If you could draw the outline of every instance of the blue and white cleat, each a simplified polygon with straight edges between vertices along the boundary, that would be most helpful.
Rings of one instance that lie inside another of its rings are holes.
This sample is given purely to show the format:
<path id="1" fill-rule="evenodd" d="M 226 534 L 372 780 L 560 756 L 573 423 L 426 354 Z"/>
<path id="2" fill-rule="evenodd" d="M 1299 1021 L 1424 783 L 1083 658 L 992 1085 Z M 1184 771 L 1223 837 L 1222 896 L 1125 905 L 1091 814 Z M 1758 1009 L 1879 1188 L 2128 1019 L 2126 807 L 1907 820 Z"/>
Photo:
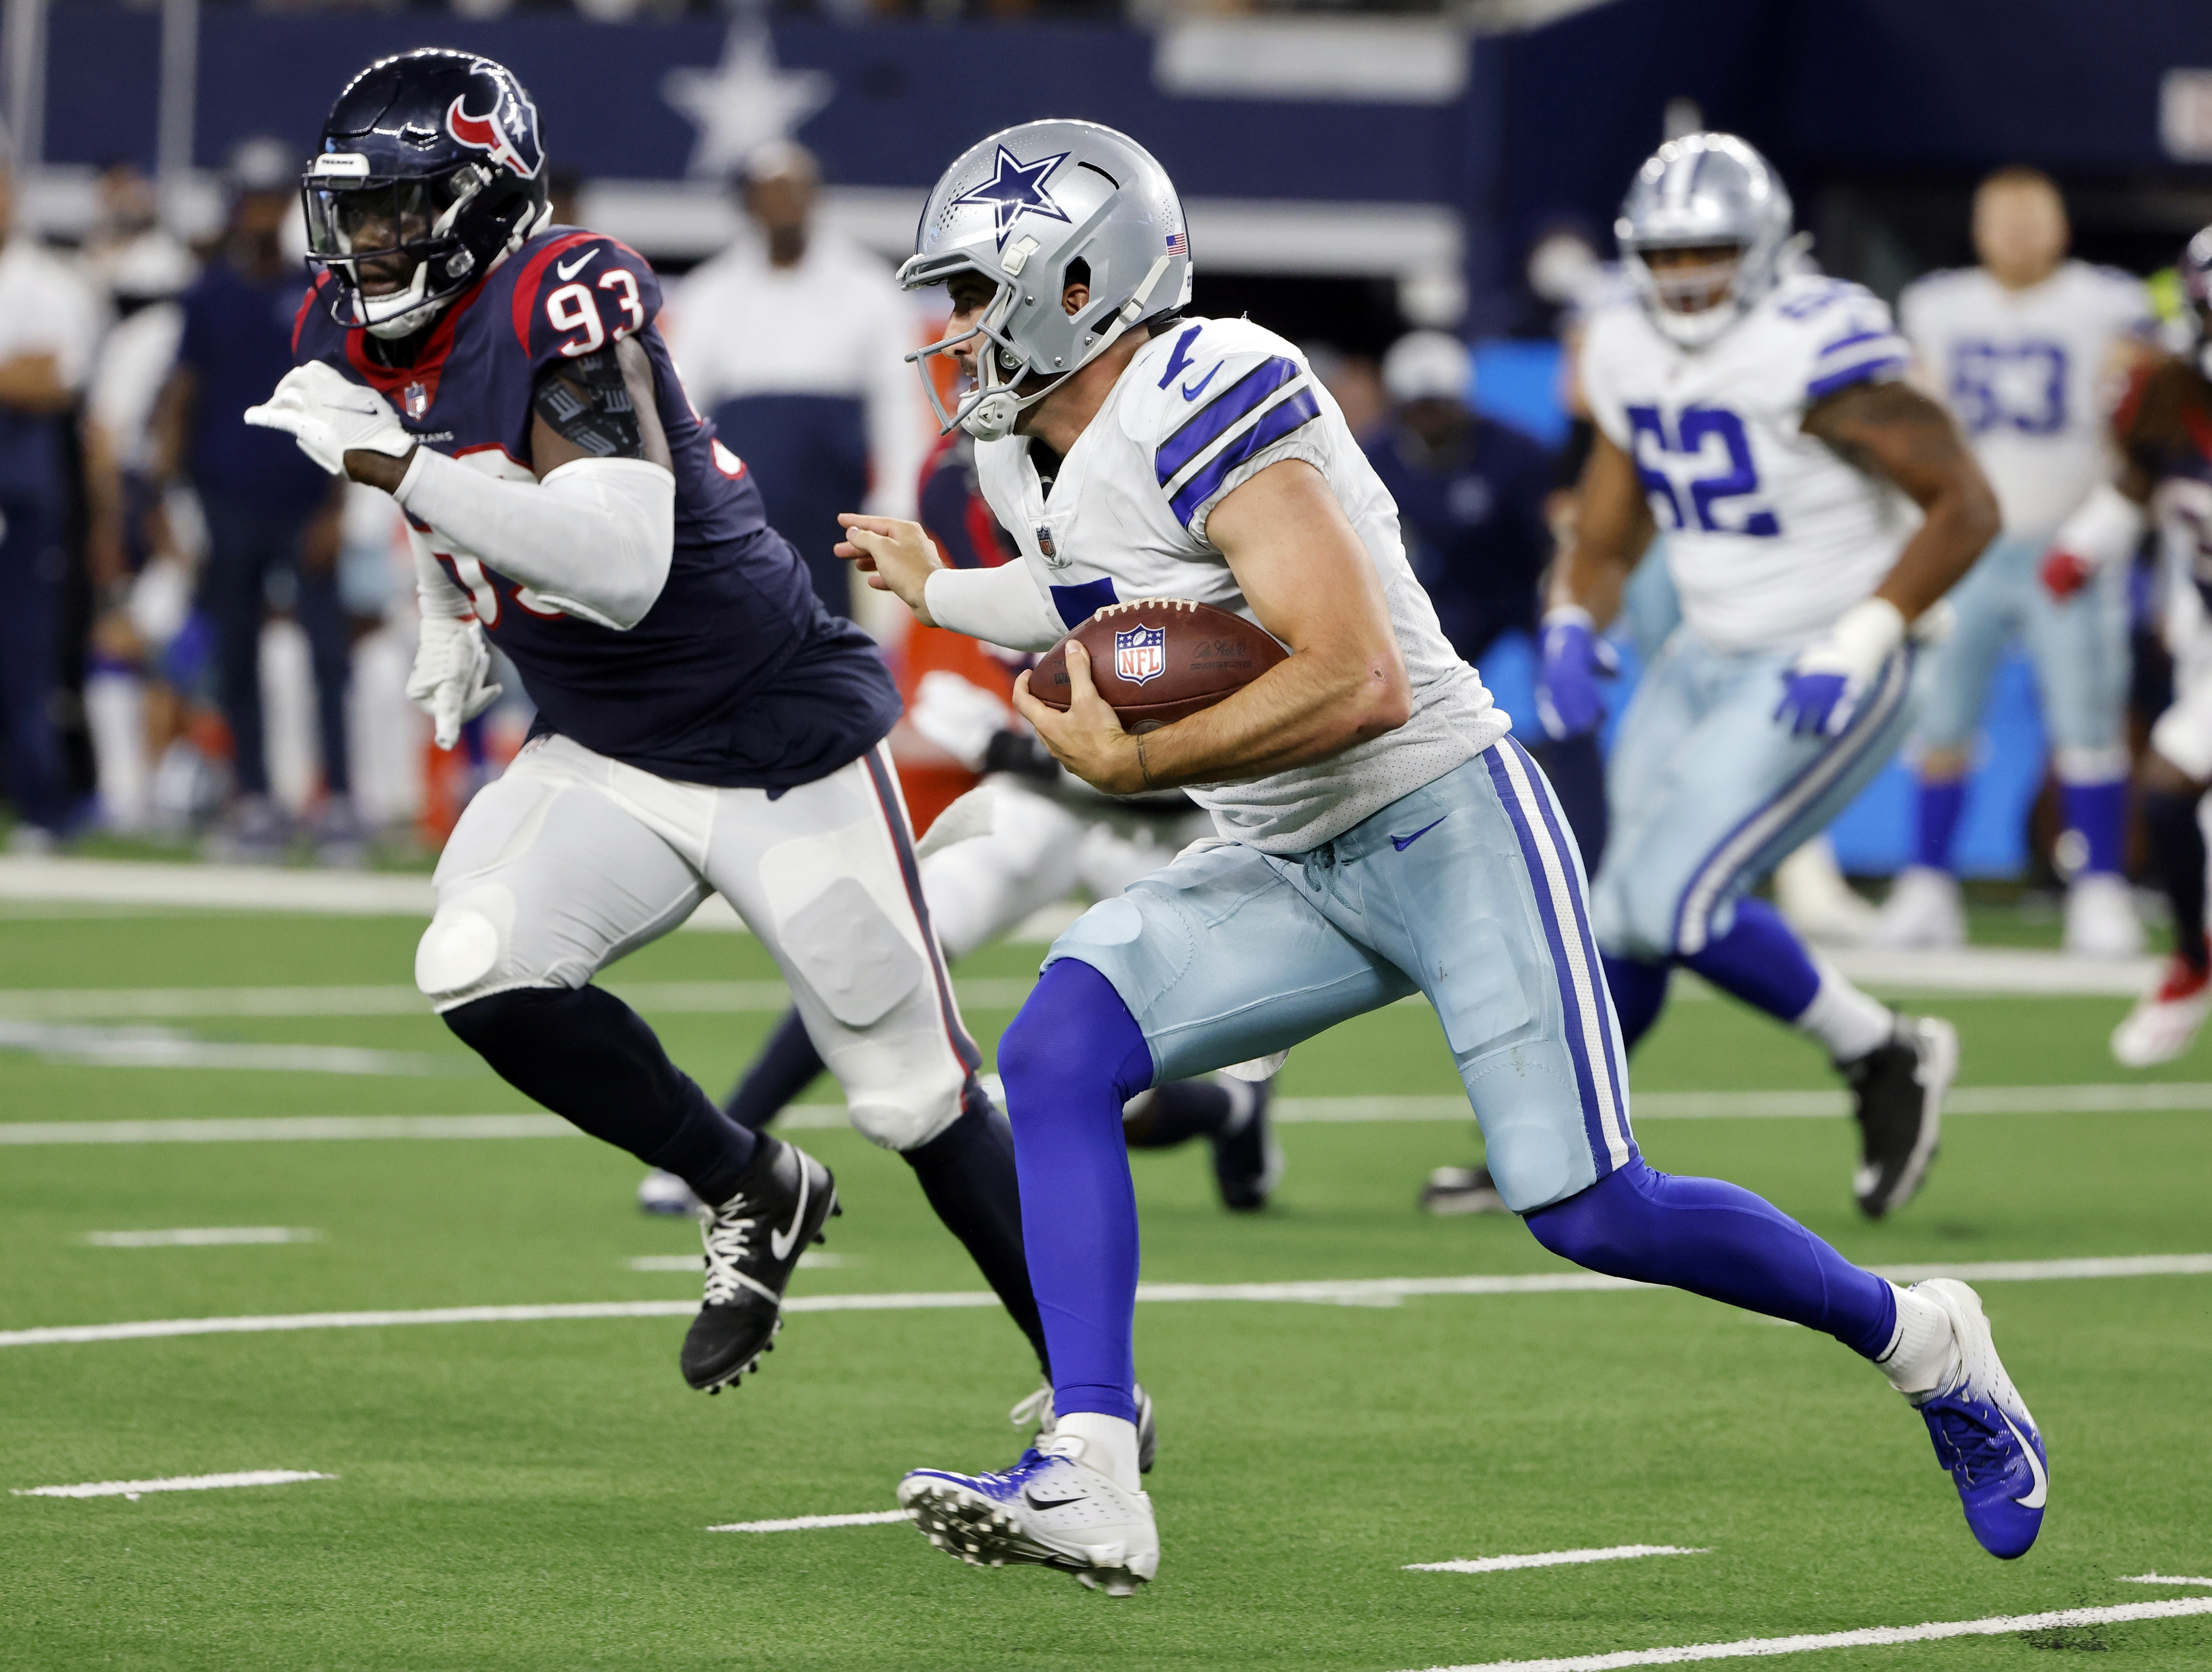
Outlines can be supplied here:
<path id="1" fill-rule="evenodd" d="M 1046 1434 L 1009 1471 L 969 1475 L 930 1469 L 913 1470 L 900 1481 L 899 1504 L 933 1544 L 972 1566 L 996 1567 L 1012 1563 L 1046 1566 L 1074 1574 L 1082 1584 L 1123 1597 L 1155 1576 L 1160 1558 L 1157 1528 L 1148 1493 L 1125 1490 L 1109 1476 L 1081 1462 L 1087 1442 L 1072 1434 Z"/>
<path id="2" fill-rule="evenodd" d="M 1972 1288 L 1957 1280 L 1932 1279 L 1913 1286 L 1911 1292 L 1941 1305 L 1951 1321 L 1957 1367 L 1945 1386 L 1912 1398 L 1928 1426 L 1940 1462 L 1953 1474 L 1970 1529 L 1985 1550 L 2002 1560 L 2016 1559 L 2027 1552 L 2039 1534 L 2048 1493 L 2048 1462 L 2039 1431 L 1999 1360 L 1979 1298 Z"/>

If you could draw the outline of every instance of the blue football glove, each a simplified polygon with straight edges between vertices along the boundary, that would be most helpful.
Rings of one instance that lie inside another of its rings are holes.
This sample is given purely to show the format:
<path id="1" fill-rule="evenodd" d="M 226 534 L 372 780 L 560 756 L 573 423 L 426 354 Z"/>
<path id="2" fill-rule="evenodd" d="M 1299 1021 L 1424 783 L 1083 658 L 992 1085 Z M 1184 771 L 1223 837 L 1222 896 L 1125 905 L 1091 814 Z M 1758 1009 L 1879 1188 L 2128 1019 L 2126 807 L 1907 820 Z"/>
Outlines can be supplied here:
<path id="1" fill-rule="evenodd" d="M 1606 701 L 1598 679 L 1618 672 L 1618 656 L 1613 647 L 1596 634 L 1590 616 L 1580 608 L 1566 606 L 1549 611 L 1543 623 L 1540 665 L 1535 693 L 1539 720 L 1549 739 L 1561 740 L 1595 731 L 1606 714 Z"/>
<path id="2" fill-rule="evenodd" d="M 1844 612 L 1826 636 L 1805 648 L 1782 676 L 1784 692 L 1774 718 L 1800 736 L 1836 736 L 1849 727 L 1863 694 L 1876 683 L 1888 658 L 1904 641 L 1905 624 L 1900 612 L 1886 599 L 1869 597 Z"/>
<path id="3" fill-rule="evenodd" d="M 1774 717 L 1798 734 L 1836 735 L 1844 730 L 1856 707 L 1855 682 L 1844 672 L 1794 667 L 1783 672 L 1784 695 Z"/>

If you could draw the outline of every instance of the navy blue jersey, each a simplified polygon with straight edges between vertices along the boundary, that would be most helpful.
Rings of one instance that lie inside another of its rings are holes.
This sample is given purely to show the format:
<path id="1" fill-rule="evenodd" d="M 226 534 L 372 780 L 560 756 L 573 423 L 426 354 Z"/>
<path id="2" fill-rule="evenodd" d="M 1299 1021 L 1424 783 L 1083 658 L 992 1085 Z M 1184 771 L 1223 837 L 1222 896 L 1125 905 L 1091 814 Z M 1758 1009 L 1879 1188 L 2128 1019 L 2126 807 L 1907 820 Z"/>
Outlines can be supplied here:
<path id="1" fill-rule="evenodd" d="M 616 240 L 561 227 L 538 234 L 441 314 L 409 367 L 379 364 L 365 332 L 333 322 L 316 288 L 301 306 L 293 345 L 300 361 L 321 360 L 387 397 L 418 443 L 514 480 L 530 474 L 533 388 L 541 376 L 623 336 L 634 337 L 648 356 L 677 483 L 673 561 L 664 591 L 639 624 L 624 633 L 559 612 L 479 559 L 431 550 L 474 603 L 477 618 L 515 664 L 539 713 L 534 732 L 562 733 L 599 752 L 667 778 L 717 786 L 778 790 L 813 781 L 856 758 L 887 733 L 900 711 L 896 689 L 866 634 L 822 609 L 793 548 L 769 525 L 750 473 L 691 408 L 655 324 L 661 291 L 649 264 Z"/>
<path id="2" fill-rule="evenodd" d="M 1551 540 L 1543 503 L 1553 483 L 1551 459 L 1539 443 L 1508 426 L 1479 416 L 1472 420 L 1462 447 L 1448 460 L 1430 459 L 1416 440 L 1393 427 L 1368 441 L 1364 450 L 1398 506 L 1407 550 L 1416 575 L 1430 594 L 1446 635 L 1462 659 L 1475 663 L 1501 632 L 1534 629 L 1538 617 L 1538 581 L 1551 557 Z"/>

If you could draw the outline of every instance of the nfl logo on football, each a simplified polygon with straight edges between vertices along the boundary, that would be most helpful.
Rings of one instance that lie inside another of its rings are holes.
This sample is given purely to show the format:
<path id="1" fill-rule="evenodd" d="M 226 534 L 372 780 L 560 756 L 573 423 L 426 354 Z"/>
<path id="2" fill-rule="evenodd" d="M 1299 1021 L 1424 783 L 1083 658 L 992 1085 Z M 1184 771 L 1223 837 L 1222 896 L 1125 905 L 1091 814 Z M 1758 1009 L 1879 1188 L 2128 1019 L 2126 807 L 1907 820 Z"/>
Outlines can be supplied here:
<path id="1" fill-rule="evenodd" d="M 1139 626 L 1127 631 L 1117 630 L 1115 635 L 1116 677 L 1127 684 L 1141 685 L 1160 676 L 1164 672 L 1164 628 Z"/>

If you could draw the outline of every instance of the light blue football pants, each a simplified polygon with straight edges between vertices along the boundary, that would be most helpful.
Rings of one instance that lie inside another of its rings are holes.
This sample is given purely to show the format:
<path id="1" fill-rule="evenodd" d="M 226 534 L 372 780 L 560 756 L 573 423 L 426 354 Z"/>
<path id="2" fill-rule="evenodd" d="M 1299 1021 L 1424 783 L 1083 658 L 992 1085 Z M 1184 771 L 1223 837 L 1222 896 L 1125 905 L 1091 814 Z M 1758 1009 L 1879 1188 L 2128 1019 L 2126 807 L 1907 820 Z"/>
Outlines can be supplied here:
<path id="1" fill-rule="evenodd" d="M 1593 915 L 1598 943 L 1607 955 L 1648 964 L 1696 954 L 1732 926 L 1735 901 L 1811 836 L 1826 826 L 1893 755 L 1910 729 L 1924 655 L 1911 644 L 1893 654 L 1838 736 L 1797 736 L 1775 718 L 1793 651 L 1725 651 L 1712 648 L 1686 628 L 1677 631 L 1641 681 L 1623 718 L 1607 770 L 1612 834 L 1594 889 Z"/>
<path id="2" fill-rule="evenodd" d="M 2107 564 L 2086 588 L 2063 602 L 2053 599 L 2040 583 L 2039 570 L 2049 541 L 2007 536 L 1992 544 L 1948 596 L 1956 620 L 1951 635 L 1930 653 L 1928 692 L 1912 736 L 1915 749 L 1967 752 L 1974 743 L 2000 660 L 2016 633 L 2023 638 L 2035 669 L 2045 720 L 2062 781 L 2102 782 L 2126 775 L 2124 722 L 2129 668 L 2126 564 Z"/>
<path id="3" fill-rule="evenodd" d="M 1285 858 L 1231 842 L 1196 848 L 1084 915 L 1051 948 L 1046 964 L 1075 958 L 1105 975 L 1143 1033 L 1160 1084 L 1286 1049 L 1340 1022 L 1420 991 L 1436 1009 L 1485 1139 L 1487 1164 L 1508 1206 L 1524 1213 L 1571 1197 L 1634 1158 L 1624 1051 L 1589 922 L 1580 857 L 1542 772 L 1510 738 L 1314 850 Z"/>

